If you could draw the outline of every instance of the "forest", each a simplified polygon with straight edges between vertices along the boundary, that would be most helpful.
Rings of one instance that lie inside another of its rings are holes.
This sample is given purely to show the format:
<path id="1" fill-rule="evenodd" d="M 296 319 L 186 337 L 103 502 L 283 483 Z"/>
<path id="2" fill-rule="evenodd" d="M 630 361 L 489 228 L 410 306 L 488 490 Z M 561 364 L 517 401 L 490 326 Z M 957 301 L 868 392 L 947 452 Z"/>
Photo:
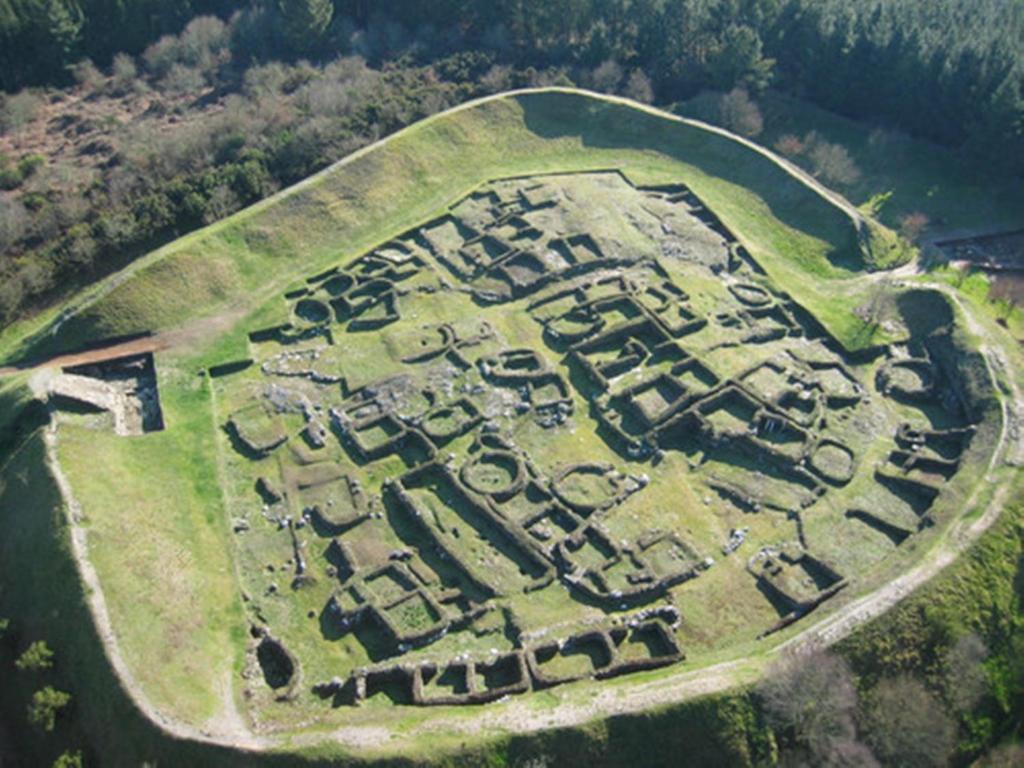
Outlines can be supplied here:
<path id="1" fill-rule="evenodd" d="M 216 220 L 419 118 L 474 97 L 514 87 L 574 84 L 668 107 L 709 92 L 733 94 L 721 109 L 739 111 L 738 127 L 757 123 L 748 102 L 769 88 L 835 112 L 956 149 L 971 164 L 989 173 L 1024 173 L 1024 4 L 1013 0 L 683 0 L 439 0 L 435 2 L 338 0 L 0 0 L 0 195 L 0 324 L 6 324 L 191 229 Z M 841 177 L 844 158 L 826 147 L 817 155 Z M 77 160 L 53 150 L 53 134 L 68 136 Z"/>

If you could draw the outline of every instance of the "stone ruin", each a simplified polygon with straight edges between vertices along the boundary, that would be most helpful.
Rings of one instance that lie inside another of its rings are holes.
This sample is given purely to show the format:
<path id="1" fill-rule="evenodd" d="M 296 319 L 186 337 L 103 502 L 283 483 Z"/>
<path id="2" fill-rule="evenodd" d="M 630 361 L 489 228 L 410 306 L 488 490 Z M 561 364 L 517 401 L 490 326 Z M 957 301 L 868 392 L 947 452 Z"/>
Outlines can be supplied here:
<path id="1" fill-rule="evenodd" d="M 111 417 L 115 433 L 122 436 L 139 435 L 164 428 L 154 361 L 151 352 L 66 367 L 58 374 L 50 376 L 46 382 L 45 395 L 50 405 L 58 410 L 77 411 L 83 409 L 106 413 Z"/>
<path id="2" fill-rule="evenodd" d="M 288 322 L 250 333 L 253 360 L 230 361 L 209 371 L 234 408 L 225 416 L 225 437 L 253 467 L 251 504 L 261 504 L 268 531 L 289 536 L 297 578 L 317 569 L 332 585 L 318 621 L 326 643 L 356 637 L 372 663 L 343 669 L 313 692 L 337 704 L 359 704 L 380 694 L 397 704 L 472 705 L 586 678 L 601 679 L 682 661 L 676 595 L 717 564 L 705 553 L 718 548 L 728 557 L 754 539 L 755 553 L 738 564 L 775 618 L 765 622 L 762 635 L 796 622 L 851 583 L 807 524 L 825 503 L 842 505 L 849 536 L 882 536 L 895 547 L 930 524 L 943 488 L 954 476 L 974 434 L 969 409 L 925 344 L 892 345 L 879 358 L 854 361 L 788 295 L 774 287 L 744 246 L 686 186 L 637 187 L 616 172 L 496 180 L 453 204 L 446 213 L 341 266 L 320 273 L 287 295 Z M 740 516 L 780 515 L 793 537 L 767 542 L 754 524 L 726 527 L 720 541 L 698 540 L 686 530 L 664 525 L 660 512 L 629 501 L 672 479 L 659 474 L 668 465 L 685 469 L 712 500 Z M 645 250 L 600 228 L 579 229 L 585 212 L 568 191 L 570 178 L 601 185 L 637 202 L 630 223 L 650 246 Z M 618 462 L 570 454 L 555 464 L 519 442 L 534 427 L 557 442 L 589 428 Z M 551 627 L 524 620 L 530 601 L 561 591 L 580 611 Z M 506 342 L 501 313 L 518 311 L 540 343 Z M 894 418 L 937 409 L 952 426 L 930 427 Z M 865 463 L 865 438 L 892 442 L 884 462 Z M 455 300 L 472 302 L 474 317 L 443 315 Z M 651 519 L 628 526 L 641 507 Z M 476 650 L 456 651 L 462 638 Z"/>

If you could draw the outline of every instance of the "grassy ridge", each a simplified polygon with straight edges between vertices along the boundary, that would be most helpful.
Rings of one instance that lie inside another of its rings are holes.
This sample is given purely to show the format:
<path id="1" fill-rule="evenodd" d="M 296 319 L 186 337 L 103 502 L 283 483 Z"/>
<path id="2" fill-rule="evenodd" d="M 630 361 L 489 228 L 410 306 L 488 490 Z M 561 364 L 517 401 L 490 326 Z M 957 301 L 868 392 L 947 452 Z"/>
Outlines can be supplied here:
<path id="1" fill-rule="evenodd" d="M 197 725 L 218 714 L 233 688 L 231 675 L 239 669 L 245 626 L 227 538 L 229 524 L 221 506 L 207 391 L 195 377 L 172 386 L 166 379 L 175 372 L 162 374 L 163 411 L 173 428 L 135 440 L 71 424 L 61 427 L 59 449 L 61 464 L 84 511 L 90 560 L 99 575 L 121 652 L 151 702 L 164 712 Z"/>
<path id="2" fill-rule="evenodd" d="M 167 757 L 171 764 L 198 764 L 223 760 L 229 752 L 167 738 L 134 707 L 105 657 L 89 611 L 72 555 L 68 527 L 59 491 L 47 467 L 42 434 L 37 430 L 0 469 L 0 525 L 5 533 L 0 539 L 0 615 L 11 620 L 10 634 L 0 644 L 0 664 L 4 681 L 0 688 L 0 711 L 11 727 L 18 752 L 27 765 L 49 765 L 63 749 L 85 749 L 88 764 L 136 765 L 145 760 Z M 49 683 L 73 695 L 71 709 L 59 719 L 56 732 L 42 735 L 24 726 L 25 707 L 32 691 Z M 29 643 L 43 639 L 55 650 L 55 669 L 45 674 L 13 671 L 13 660 Z"/>
<path id="3" fill-rule="evenodd" d="M 864 255 L 851 219 L 840 209 L 761 154 L 728 137 L 619 102 L 573 91 L 543 91 L 483 100 L 426 120 L 296 186 L 228 219 L 170 244 L 70 305 L 83 308 L 55 334 L 40 328 L 25 338 L 25 326 L 11 329 L 0 341 L 0 354 L 10 357 L 72 348 L 89 340 L 136 331 L 167 329 L 232 306 L 255 309 L 296 277 L 353 256 L 441 211 L 452 200 L 490 178 L 543 171 L 619 167 L 638 183 L 686 182 L 714 209 L 777 279 L 792 284 L 794 295 L 814 309 L 821 308 L 824 321 L 843 339 L 852 338 L 848 317 L 832 309 L 822 278 L 843 278 L 864 267 Z"/>

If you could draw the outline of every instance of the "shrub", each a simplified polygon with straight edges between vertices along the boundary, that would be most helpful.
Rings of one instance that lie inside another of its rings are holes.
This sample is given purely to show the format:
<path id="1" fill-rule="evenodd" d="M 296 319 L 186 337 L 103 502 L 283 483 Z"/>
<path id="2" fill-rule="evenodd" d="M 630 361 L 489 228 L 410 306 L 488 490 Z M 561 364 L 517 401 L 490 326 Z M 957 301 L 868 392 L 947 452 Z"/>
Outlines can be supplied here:
<path id="1" fill-rule="evenodd" d="M 4 155 L 0 155 L 0 189 L 7 190 L 12 190 L 17 188 L 21 184 L 23 177 L 17 165 L 11 163 L 10 159 Z"/>
<path id="2" fill-rule="evenodd" d="M 12 133 L 20 130 L 35 118 L 42 106 L 42 99 L 34 93 L 26 90 L 4 98 L 0 105 L 0 133 Z"/>
<path id="3" fill-rule="evenodd" d="M 35 173 L 41 167 L 45 164 L 45 158 L 39 154 L 30 154 L 20 159 L 17 165 L 18 171 L 23 179 L 27 178 Z"/>
<path id="4" fill-rule="evenodd" d="M 104 81 L 104 76 L 91 60 L 87 59 L 83 59 L 71 68 L 73 78 L 77 84 L 87 91 L 94 91 L 103 85 Z"/>
<path id="5" fill-rule="evenodd" d="M 28 722 L 34 727 L 46 732 L 52 732 L 55 726 L 57 716 L 59 712 L 70 704 L 71 700 L 70 694 L 48 686 L 34 693 L 28 708 Z"/>
<path id="6" fill-rule="evenodd" d="M 91 228 L 86 222 L 81 222 L 70 227 L 61 242 L 61 251 L 62 261 L 80 268 L 88 268 L 93 265 L 98 249 L 97 245 L 91 234 Z"/>
<path id="7" fill-rule="evenodd" d="M 112 86 L 115 92 L 122 93 L 126 92 L 134 86 L 138 73 L 137 67 L 133 57 L 124 53 L 119 53 L 114 56 L 111 69 L 112 73 Z"/>
<path id="8" fill-rule="evenodd" d="M 15 665 L 18 670 L 25 671 L 44 671 L 52 668 L 54 654 L 45 641 L 36 641 L 31 644 L 21 655 L 16 661 Z"/>

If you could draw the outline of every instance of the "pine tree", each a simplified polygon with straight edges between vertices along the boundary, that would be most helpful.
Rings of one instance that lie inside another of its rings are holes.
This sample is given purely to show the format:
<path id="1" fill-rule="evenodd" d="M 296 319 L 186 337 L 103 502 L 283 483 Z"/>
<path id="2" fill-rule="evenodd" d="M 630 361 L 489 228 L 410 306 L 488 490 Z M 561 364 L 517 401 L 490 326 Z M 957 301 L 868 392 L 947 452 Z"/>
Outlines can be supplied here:
<path id="1" fill-rule="evenodd" d="M 333 15 L 333 5 L 331 0 L 278 0 L 278 9 L 283 19 L 283 29 L 286 40 L 293 51 L 299 53 L 315 50 L 331 22 Z"/>
<path id="2" fill-rule="evenodd" d="M 28 720 L 31 725 L 45 732 L 52 732 L 55 726 L 57 714 L 71 702 L 70 694 L 48 686 L 34 693 L 28 709 Z"/>

